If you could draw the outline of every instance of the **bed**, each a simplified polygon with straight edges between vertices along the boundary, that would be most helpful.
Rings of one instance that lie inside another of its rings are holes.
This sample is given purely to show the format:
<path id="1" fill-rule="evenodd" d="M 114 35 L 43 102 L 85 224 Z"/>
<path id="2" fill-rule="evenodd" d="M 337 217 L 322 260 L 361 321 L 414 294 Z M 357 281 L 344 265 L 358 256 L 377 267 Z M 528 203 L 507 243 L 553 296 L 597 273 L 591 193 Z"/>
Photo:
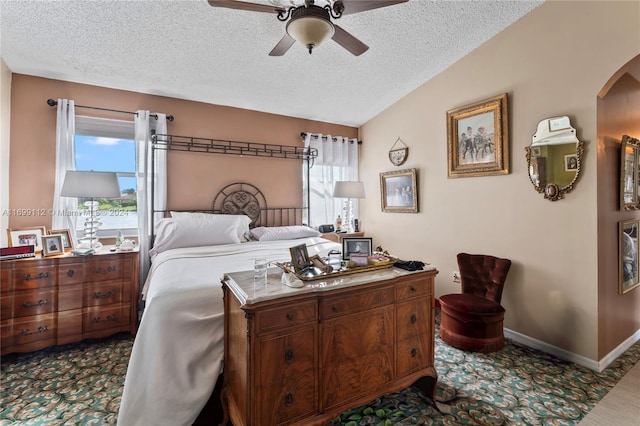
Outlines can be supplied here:
<path id="1" fill-rule="evenodd" d="M 266 203 L 256 197 L 246 197 L 255 187 L 244 183 L 239 192 L 224 189 L 227 208 L 210 214 L 200 212 L 174 213 L 156 224 L 155 244 L 151 251 L 152 265 L 143 288 L 145 307 L 129 361 L 118 419 L 119 426 L 191 425 L 207 402 L 223 369 L 223 305 L 221 279 L 225 273 L 252 269 L 254 258 L 266 258 L 268 262 L 290 261 L 289 248 L 301 244 L 306 244 L 310 255 L 326 256 L 330 250 L 340 249 L 339 244 L 321 238 L 318 232 L 302 225 L 295 225 L 288 213 L 278 214 L 266 208 Z M 265 218 L 270 213 L 274 220 Z"/>

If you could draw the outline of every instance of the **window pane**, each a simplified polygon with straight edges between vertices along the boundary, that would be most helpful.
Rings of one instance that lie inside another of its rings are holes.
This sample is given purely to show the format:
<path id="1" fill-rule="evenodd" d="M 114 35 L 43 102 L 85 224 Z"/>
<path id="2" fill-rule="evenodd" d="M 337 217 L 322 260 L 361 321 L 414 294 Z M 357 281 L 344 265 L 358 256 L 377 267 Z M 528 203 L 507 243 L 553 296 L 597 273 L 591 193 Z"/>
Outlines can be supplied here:
<path id="1" fill-rule="evenodd" d="M 75 135 L 76 165 L 76 170 L 84 170 L 126 172 L 135 172 L 135 141 L 128 139 L 120 139 L 103 137 Z"/>
<path id="2" fill-rule="evenodd" d="M 116 230 L 133 229 L 137 228 L 137 202 L 136 198 L 137 184 L 135 176 L 135 143 L 132 139 L 79 135 L 75 135 L 76 169 L 88 171 L 106 171 L 118 173 L 118 180 L 122 196 L 116 199 L 104 199 L 98 198 L 100 218 L 101 225 L 100 230 L 106 232 L 100 232 L 99 235 L 115 235 Z M 84 204 L 88 199 L 78 198 L 78 207 L 82 214 L 77 217 L 77 228 L 81 235 L 88 212 Z"/>

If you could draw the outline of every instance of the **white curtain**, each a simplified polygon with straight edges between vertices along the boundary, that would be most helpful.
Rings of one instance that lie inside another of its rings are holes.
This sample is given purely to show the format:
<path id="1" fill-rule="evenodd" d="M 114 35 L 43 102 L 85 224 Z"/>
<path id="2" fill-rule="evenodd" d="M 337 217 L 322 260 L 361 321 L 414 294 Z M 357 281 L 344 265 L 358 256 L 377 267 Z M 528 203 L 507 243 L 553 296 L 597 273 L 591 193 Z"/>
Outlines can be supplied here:
<path id="1" fill-rule="evenodd" d="M 75 245 L 77 243 L 76 232 L 76 218 L 73 214 L 77 212 L 77 198 L 73 197 L 60 197 L 61 191 L 67 170 L 75 170 L 75 148 L 74 144 L 75 126 L 75 108 L 73 100 L 61 99 L 57 99 L 56 149 L 55 185 L 53 203 L 52 229 L 69 229 Z"/>
<path id="2" fill-rule="evenodd" d="M 152 114 L 146 110 L 140 110 L 136 112 L 135 125 L 136 157 L 137 200 L 138 218 L 138 230 L 140 261 L 140 280 L 141 286 L 145 281 L 150 265 L 149 252 L 152 242 L 151 216 L 154 210 L 166 210 L 166 195 L 167 191 L 166 178 L 166 150 L 152 150 L 152 143 L 151 138 L 153 130 L 157 134 L 167 134 L 166 114 Z M 151 186 L 154 182 L 154 206 L 151 205 Z M 157 212 L 154 218 L 154 224 L 163 217 L 163 213 Z M 155 170 L 152 170 L 152 161 L 151 157 L 154 153 Z"/>
<path id="3" fill-rule="evenodd" d="M 308 225 L 315 227 L 324 224 L 335 224 L 338 214 L 344 219 L 344 208 L 346 200 L 333 198 L 333 192 L 336 181 L 358 181 L 358 163 L 359 147 L 357 139 L 352 139 L 327 135 L 306 133 L 303 146 L 318 149 L 318 157 L 312 162 L 308 182 L 305 169 L 304 174 L 305 188 L 309 187 L 309 212 Z M 353 216 L 358 218 L 358 205 L 357 200 L 353 200 Z"/>

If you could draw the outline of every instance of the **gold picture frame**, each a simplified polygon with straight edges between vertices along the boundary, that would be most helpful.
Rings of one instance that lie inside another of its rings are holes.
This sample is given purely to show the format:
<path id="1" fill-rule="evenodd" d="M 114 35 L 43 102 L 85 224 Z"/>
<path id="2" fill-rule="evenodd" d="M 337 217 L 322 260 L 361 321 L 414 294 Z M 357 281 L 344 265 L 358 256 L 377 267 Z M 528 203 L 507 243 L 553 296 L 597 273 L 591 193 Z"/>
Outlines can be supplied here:
<path id="1" fill-rule="evenodd" d="M 482 101 L 447 111 L 448 157 L 448 177 L 453 178 L 509 174 L 508 104 L 507 94 L 505 93 Z"/>
<path id="2" fill-rule="evenodd" d="M 37 253 L 41 252 L 43 248 L 42 241 L 42 237 L 46 235 L 46 231 L 44 226 L 38 226 L 34 227 L 30 227 L 17 229 L 7 229 L 8 241 L 10 247 L 30 245 L 34 245 L 36 254 Z"/>
<path id="3" fill-rule="evenodd" d="M 640 263 L 638 242 L 640 225 L 640 220 L 627 220 L 619 222 L 619 294 L 624 294 L 639 286 L 640 286 L 640 274 L 639 276 Z"/>
<path id="4" fill-rule="evenodd" d="M 48 235 L 60 235 L 62 239 L 62 244 L 64 248 L 64 251 L 72 251 L 74 248 L 73 241 L 71 237 L 70 229 L 58 229 L 56 230 L 48 230 Z"/>
<path id="5" fill-rule="evenodd" d="M 418 213 L 417 174 L 416 168 L 402 170 L 394 171 L 380 173 L 381 208 L 383 212 Z"/>

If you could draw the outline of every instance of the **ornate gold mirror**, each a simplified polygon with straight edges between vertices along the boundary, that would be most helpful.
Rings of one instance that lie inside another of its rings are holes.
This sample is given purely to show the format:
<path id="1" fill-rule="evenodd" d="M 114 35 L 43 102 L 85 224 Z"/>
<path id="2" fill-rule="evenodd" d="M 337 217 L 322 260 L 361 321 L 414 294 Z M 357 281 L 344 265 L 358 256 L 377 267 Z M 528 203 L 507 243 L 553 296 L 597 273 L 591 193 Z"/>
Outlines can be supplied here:
<path id="1" fill-rule="evenodd" d="M 623 135 L 621 146 L 620 179 L 620 210 L 636 210 L 640 209 L 640 196 L 638 188 L 638 175 L 640 171 L 639 165 L 640 155 L 640 140 L 627 135 Z"/>
<path id="2" fill-rule="evenodd" d="M 543 120 L 538 123 L 537 130 L 533 136 L 531 145 L 525 148 L 528 165 L 529 177 L 535 189 L 540 193 L 544 194 L 544 198 L 554 201 L 564 198 L 564 195 L 572 190 L 580 175 L 584 148 L 584 143 L 578 140 L 575 129 L 571 125 L 569 117 L 561 116 Z"/>

